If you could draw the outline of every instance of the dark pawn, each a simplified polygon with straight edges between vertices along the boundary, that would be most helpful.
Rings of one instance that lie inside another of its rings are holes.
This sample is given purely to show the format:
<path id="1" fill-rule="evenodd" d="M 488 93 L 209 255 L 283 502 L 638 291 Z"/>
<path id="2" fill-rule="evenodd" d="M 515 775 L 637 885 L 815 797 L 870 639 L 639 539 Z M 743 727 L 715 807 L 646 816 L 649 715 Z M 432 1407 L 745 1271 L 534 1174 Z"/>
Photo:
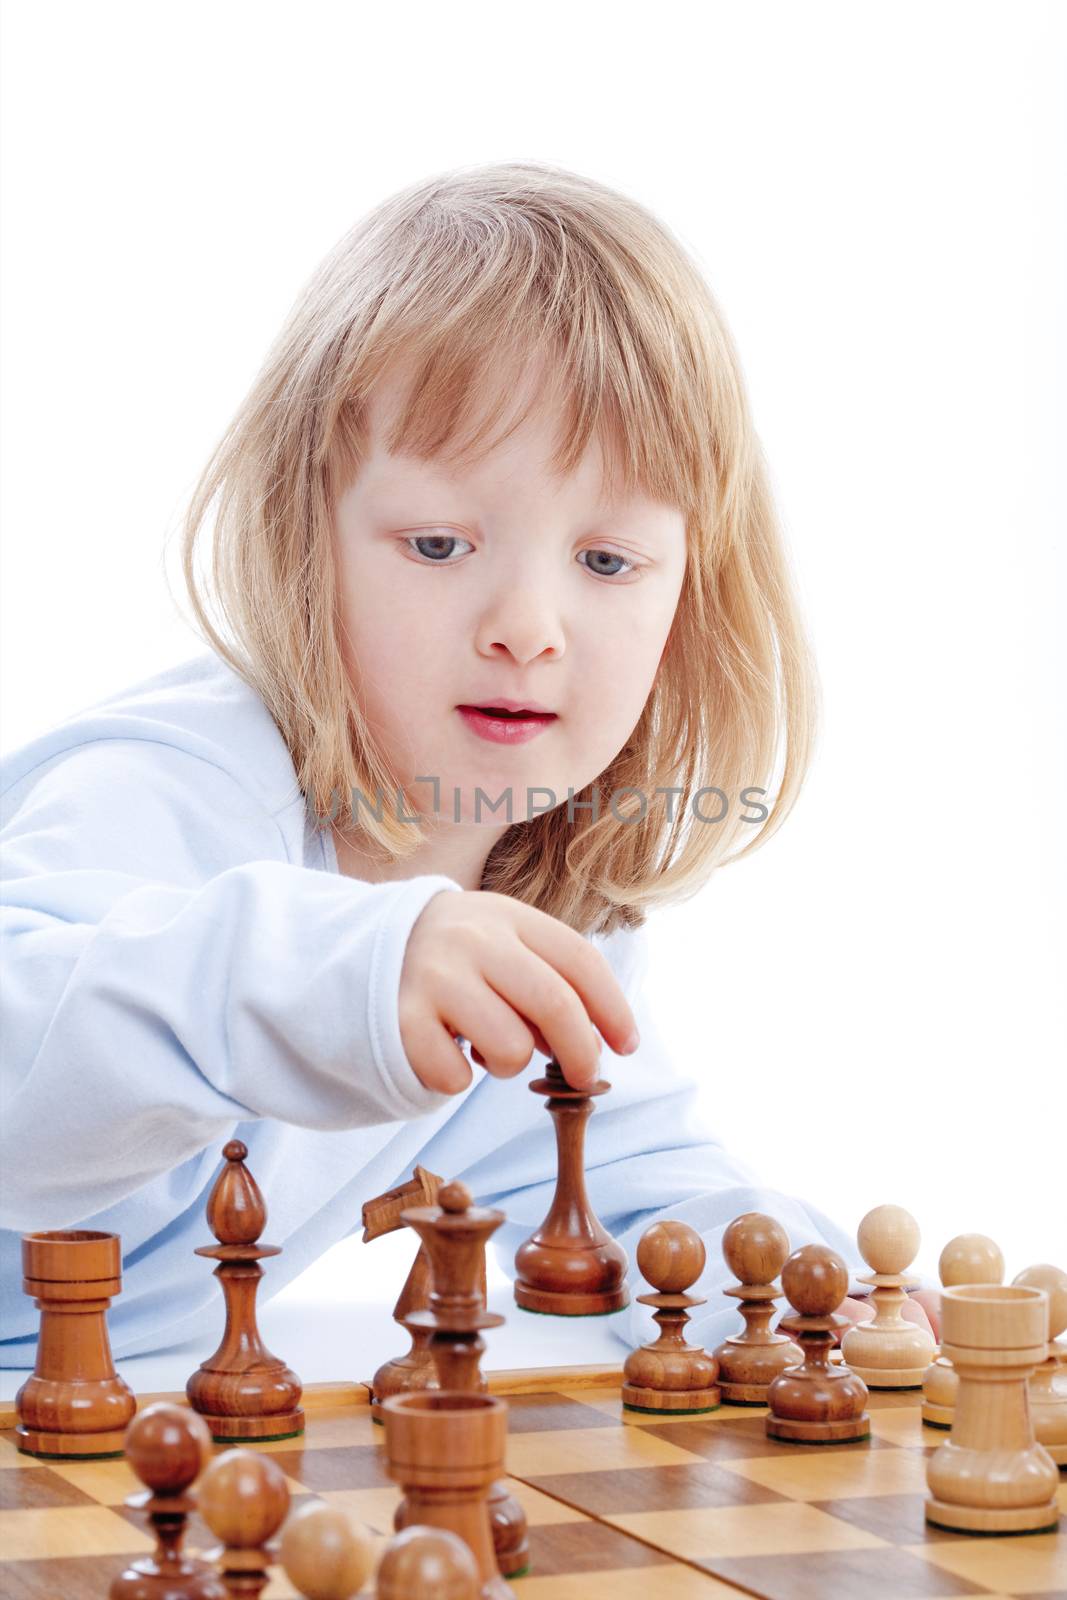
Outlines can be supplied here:
<path id="1" fill-rule="evenodd" d="M 197 1503 L 187 1490 L 211 1458 L 211 1435 L 203 1420 L 184 1406 L 158 1402 L 145 1408 L 131 1422 L 125 1435 L 125 1452 L 132 1468 L 147 1488 L 126 1498 L 125 1505 L 146 1513 L 158 1546 L 152 1555 L 138 1558 L 110 1583 L 109 1600 L 227 1600 L 227 1591 L 211 1565 L 182 1553 L 181 1544 L 187 1519 Z"/>
<path id="2" fill-rule="evenodd" d="M 719 1407 L 718 1361 L 701 1347 L 686 1342 L 685 1331 L 692 1307 L 705 1303 L 704 1297 L 691 1295 L 687 1292 L 703 1271 L 707 1253 L 701 1236 L 688 1224 L 673 1219 L 652 1224 L 643 1234 L 637 1248 L 637 1267 L 656 1292 L 638 1296 L 638 1300 L 655 1308 L 654 1319 L 660 1331 L 657 1339 L 631 1352 L 625 1361 L 622 1400 L 625 1409 L 669 1415 L 708 1411 Z"/>
<path id="3" fill-rule="evenodd" d="M 226 1302 L 226 1324 L 220 1348 L 190 1377 L 185 1389 L 190 1403 L 206 1420 L 214 1440 L 227 1443 L 285 1438 L 304 1431 L 301 1379 L 262 1344 L 256 1320 L 255 1302 L 262 1271 L 260 1260 L 280 1253 L 280 1247 L 258 1243 L 268 1215 L 260 1189 L 243 1164 L 248 1152 L 242 1141 L 232 1140 L 222 1151 L 226 1163 L 209 1196 L 206 1218 L 219 1244 L 197 1248 L 195 1254 L 218 1260 L 215 1276 L 220 1280 Z"/>
<path id="4" fill-rule="evenodd" d="M 865 1407 L 868 1396 L 867 1384 L 844 1364 L 830 1366 L 829 1355 L 838 1331 L 850 1325 L 845 1317 L 834 1314 L 848 1291 L 848 1272 L 842 1257 L 827 1247 L 813 1244 L 800 1248 L 788 1258 L 782 1272 L 782 1288 L 798 1315 L 784 1320 L 780 1325 L 798 1344 L 804 1356 L 803 1365 L 789 1367 L 769 1385 L 766 1431 L 770 1438 L 818 1443 L 846 1442 L 869 1437 L 870 1423 Z"/>

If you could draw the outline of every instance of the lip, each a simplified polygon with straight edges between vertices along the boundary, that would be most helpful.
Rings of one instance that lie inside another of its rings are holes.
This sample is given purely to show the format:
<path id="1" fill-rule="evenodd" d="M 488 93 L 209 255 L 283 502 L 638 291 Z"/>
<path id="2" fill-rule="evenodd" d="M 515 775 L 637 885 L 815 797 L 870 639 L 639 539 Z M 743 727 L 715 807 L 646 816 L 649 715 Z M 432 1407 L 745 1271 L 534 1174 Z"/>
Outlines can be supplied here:
<path id="1" fill-rule="evenodd" d="M 492 717 L 471 706 L 461 705 L 456 708 L 466 725 L 478 737 L 498 745 L 525 744 L 550 728 L 557 719 L 554 715 L 532 716 L 521 720 L 511 721 Z M 501 709 L 512 709 L 505 705 Z"/>
<path id="2" fill-rule="evenodd" d="M 537 702 L 531 701 L 521 701 L 499 697 L 466 703 L 466 707 L 472 709 L 486 708 L 503 710 L 511 712 L 527 711 L 551 716 L 556 715 L 550 709 Z"/>

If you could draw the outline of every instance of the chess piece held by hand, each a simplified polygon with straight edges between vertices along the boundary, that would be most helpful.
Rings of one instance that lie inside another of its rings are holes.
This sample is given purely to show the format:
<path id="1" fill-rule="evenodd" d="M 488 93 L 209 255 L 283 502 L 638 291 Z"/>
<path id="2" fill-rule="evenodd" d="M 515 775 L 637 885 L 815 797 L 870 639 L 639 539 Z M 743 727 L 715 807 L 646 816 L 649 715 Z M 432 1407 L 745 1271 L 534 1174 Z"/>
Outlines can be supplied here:
<path id="1" fill-rule="evenodd" d="M 849 1325 L 846 1318 L 835 1314 L 848 1289 L 848 1270 L 840 1255 L 825 1246 L 813 1244 L 799 1248 L 787 1259 L 782 1272 L 782 1289 L 797 1315 L 783 1320 L 781 1325 L 796 1340 L 804 1355 L 803 1365 L 790 1367 L 769 1385 L 766 1431 L 769 1438 L 819 1443 L 846 1442 L 869 1437 L 870 1421 L 865 1408 L 868 1393 L 865 1383 L 844 1364 L 830 1365 L 829 1357 L 836 1331 Z"/>
<path id="2" fill-rule="evenodd" d="M 617 1311 L 628 1305 L 629 1295 L 625 1279 L 627 1260 L 625 1249 L 605 1230 L 593 1210 L 585 1184 L 584 1147 L 586 1124 L 593 1111 L 593 1098 L 607 1092 L 612 1085 L 601 1078 L 588 1090 L 574 1090 L 569 1084 L 555 1058 L 549 1060 L 544 1077 L 534 1080 L 528 1088 L 545 1096 L 556 1134 L 558 1162 L 557 1185 L 547 1216 L 535 1233 L 517 1248 L 514 1294 L 517 1305 L 528 1311 L 562 1315 L 600 1315 Z"/>
<path id="3" fill-rule="evenodd" d="M 660 1331 L 657 1339 L 631 1352 L 625 1361 L 622 1400 L 625 1409 L 666 1414 L 689 1414 L 717 1409 L 722 1395 L 716 1382 L 718 1362 L 703 1349 L 686 1343 L 685 1330 L 691 1307 L 705 1303 L 705 1298 L 686 1293 L 702 1272 L 707 1255 L 702 1238 L 692 1227 L 675 1219 L 654 1223 L 642 1234 L 637 1251 L 637 1266 L 656 1292 L 638 1296 L 639 1302 L 655 1307 L 654 1318 Z"/>

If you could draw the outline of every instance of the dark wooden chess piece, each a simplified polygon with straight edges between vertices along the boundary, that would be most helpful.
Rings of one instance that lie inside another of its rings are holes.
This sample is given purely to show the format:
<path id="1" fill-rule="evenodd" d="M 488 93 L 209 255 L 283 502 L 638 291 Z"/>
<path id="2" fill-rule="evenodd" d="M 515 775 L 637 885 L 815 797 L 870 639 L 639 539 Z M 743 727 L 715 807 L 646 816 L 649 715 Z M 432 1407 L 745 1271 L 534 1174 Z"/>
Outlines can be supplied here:
<path id="1" fill-rule="evenodd" d="M 305 1419 L 300 1404 L 303 1389 L 299 1377 L 263 1345 L 256 1320 L 256 1296 L 262 1273 L 260 1260 L 280 1253 L 280 1247 L 258 1244 L 268 1213 L 258 1185 L 243 1164 L 248 1152 L 242 1141 L 232 1140 L 222 1150 L 226 1163 L 210 1193 L 206 1218 L 219 1243 L 198 1248 L 195 1253 L 219 1261 L 215 1272 L 225 1296 L 226 1324 L 219 1348 L 189 1379 L 185 1388 L 191 1406 L 205 1417 L 213 1437 L 220 1442 L 285 1438 L 303 1432 Z"/>
<path id="2" fill-rule="evenodd" d="M 556 1059 L 548 1061 L 545 1076 L 530 1083 L 531 1091 L 547 1096 L 547 1107 L 555 1126 L 558 1156 L 557 1184 L 549 1212 L 537 1231 L 518 1248 L 515 1258 L 516 1276 L 514 1290 L 516 1303 L 525 1310 L 562 1315 L 591 1315 L 612 1313 L 628 1305 L 626 1252 L 598 1221 L 587 1195 L 584 1165 L 585 1126 L 593 1110 L 593 1098 L 607 1092 L 612 1085 L 601 1078 L 587 1090 L 575 1090 L 568 1084 Z"/>
<path id="3" fill-rule="evenodd" d="M 269 1566 L 277 1553 L 270 1542 L 282 1524 L 289 1509 L 290 1495 L 284 1472 L 270 1456 L 237 1447 L 216 1456 L 203 1473 L 197 1489 L 197 1504 L 204 1522 L 222 1543 L 222 1548 L 208 1553 L 208 1558 L 217 1563 L 226 1594 L 256 1600 L 270 1581 Z"/>
<path id="4" fill-rule="evenodd" d="M 146 1514 L 157 1542 L 155 1553 L 135 1559 L 110 1585 L 109 1600 L 227 1600 L 227 1591 L 211 1564 L 184 1554 L 181 1548 L 187 1519 L 197 1502 L 188 1489 L 211 1460 L 211 1435 L 204 1421 L 188 1408 L 158 1401 L 137 1413 L 126 1432 L 126 1454 L 133 1470 L 147 1488 L 126 1498 L 125 1505 Z"/>
<path id="5" fill-rule="evenodd" d="M 453 1532 L 470 1548 L 478 1568 L 480 1600 L 515 1600 L 515 1593 L 499 1571 L 487 1501 L 489 1486 L 503 1476 L 508 1407 L 502 1398 L 486 1394 L 440 1390 L 435 1392 L 408 1392 L 381 1401 L 388 1475 L 405 1491 L 406 1526 L 427 1525 Z"/>
<path id="6" fill-rule="evenodd" d="M 380 1424 L 379 1401 L 391 1394 L 438 1388 L 436 1368 L 428 1347 L 433 1329 L 413 1324 L 409 1319 L 412 1311 L 425 1309 L 429 1304 L 432 1285 L 432 1271 L 429 1251 L 420 1241 L 412 1266 L 393 1311 L 393 1317 L 409 1334 L 412 1346 L 404 1355 L 388 1360 L 379 1367 L 371 1382 L 371 1419 Z M 362 1209 L 365 1243 L 406 1226 L 402 1219 L 404 1208 L 436 1205 L 442 1179 L 416 1164 L 413 1178 L 365 1204 Z M 481 1265 L 481 1287 L 483 1302 L 488 1298 L 484 1254 Z"/>
<path id="7" fill-rule="evenodd" d="M 657 1292 L 638 1296 L 639 1302 L 655 1307 L 654 1318 L 660 1330 L 658 1339 L 631 1352 L 625 1361 L 622 1400 L 625 1409 L 663 1414 L 688 1414 L 716 1409 L 722 1397 L 717 1382 L 717 1361 L 703 1349 L 686 1343 L 685 1330 L 691 1307 L 705 1303 L 705 1298 L 686 1293 L 705 1267 L 706 1251 L 702 1238 L 692 1227 L 675 1219 L 652 1224 L 641 1236 L 637 1251 L 637 1268 Z"/>
<path id="8" fill-rule="evenodd" d="M 472 1194 L 464 1183 L 453 1181 L 440 1188 L 437 1206 L 406 1208 L 401 1217 L 419 1236 L 430 1255 L 433 1285 L 428 1308 L 409 1314 L 411 1326 L 430 1330 L 430 1350 L 442 1392 L 482 1393 L 488 1386 L 479 1364 L 486 1347 L 479 1331 L 501 1325 L 505 1318 L 486 1309 L 484 1286 L 486 1241 L 505 1219 L 501 1210 L 474 1206 Z M 529 1569 L 529 1549 L 525 1514 L 501 1477 L 489 1487 L 489 1509 L 494 1545 L 500 1570 L 507 1577 L 515 1577 Z M 403 1504 L 398 1510 L 395 1525 L 398 1530 L 411 1522 L 410 1508 Z"/>
<path id="9" fill-rule="evenodd" d="M 843 1442 L 869 1437 L 871 1423 L 865 1408 L 868 1395 L 866 1384 L 843 1363 L 830 1365 L 829 1355 L 837 1332 L 849 1326 L 848 1319 L 835 1313 L 848 1291 L 848 1269 L 840 1256 L 826 1246 L 811 1244 L 792 1252 L 782 1270 L 782 1285 L 786 1296 L 798 1315 L 782 1319 L 780 1326 L 796 1339 L 804 1357 L 802 1366 L 790 1366 L 768 1386 L 766 1429 L 769 1438 L 820 1443 Z"/>
<path id="10" fill-rule="evenodd" d="M 721 1248 L 728 1267 L 740 1281 L 738 1286 L 724 1289 L 726 1295 L 738 1298 L 745 1327 L 742 1333 L 728 1337 L 714 1352 L 719 1364 L 719 1380 L 723 1399 L 736 1404 L 766 1404 L 768 1386 L 789 1366 L 803 1363 L 803 1351 L 784 1334 L 772 1331 L 770 1325 L 780 1291 L 775 1280 L 789 1254 L 789 1240 L 784 1228 L 773 1218 L 755 1211 L 738 1216 L 724 1231 Z"/>
<path id="11" fill-rule="evenodd" d="M 423 1600 L 479 1600 L 481 1590 L 478 1569 L 471 1551 L 461 1539 L 446 1529 L 413 1524 L 393 1536 L 385 1548 L 377 1571 L 376 1600 L 410 1600 L 416 1596 Z"/>
<path id="12" fill-rule="evenodd" d="M 82 1231 L 30 1233 L 22 1237 L 23 1290 L 35 1299 L 41 1315 L 34 1374 L 21 1385 L 15 1397 L 17 1447 L 23 1453 L 46 1458 L 79 1459 L 122 1455 L 125 1429 L 136 1411 L 136 1398 L 114 1368 L 105 1314 L 121 1287 L 120 1237 L 108 1232 Z"/>

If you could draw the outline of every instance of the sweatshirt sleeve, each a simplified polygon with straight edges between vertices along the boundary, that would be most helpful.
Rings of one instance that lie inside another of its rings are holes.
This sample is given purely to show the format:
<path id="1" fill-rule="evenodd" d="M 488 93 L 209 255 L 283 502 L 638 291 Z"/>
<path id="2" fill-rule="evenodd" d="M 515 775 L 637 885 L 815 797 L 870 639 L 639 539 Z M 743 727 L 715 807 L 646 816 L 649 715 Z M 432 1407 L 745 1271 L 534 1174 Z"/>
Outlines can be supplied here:
<path id="1" fill-rule="evenodd" d="M 3 1166 L 0 1224 L 11 1229 L 64 1227 L 107 1207 L 222 1137 L 238 1121 L 268 1117 L 315 1129 L 342 1129 L 408 1119 L 439 1108 L 450 1097 L 424 1089 L 407 1059 L 398 1027 L 399 979 L 407 938 L 422 909 L 436 893 L 461 886 L 440 874 L 375 885 L 284 861 L 278 825 L 260 802 L 223 769 L 176 746 L 135 738 L 88 743 L 68 753 L 39 777 L 0 836 L 4 876 L 0 955 L 4 1018 L 2 1060 Z"/>

